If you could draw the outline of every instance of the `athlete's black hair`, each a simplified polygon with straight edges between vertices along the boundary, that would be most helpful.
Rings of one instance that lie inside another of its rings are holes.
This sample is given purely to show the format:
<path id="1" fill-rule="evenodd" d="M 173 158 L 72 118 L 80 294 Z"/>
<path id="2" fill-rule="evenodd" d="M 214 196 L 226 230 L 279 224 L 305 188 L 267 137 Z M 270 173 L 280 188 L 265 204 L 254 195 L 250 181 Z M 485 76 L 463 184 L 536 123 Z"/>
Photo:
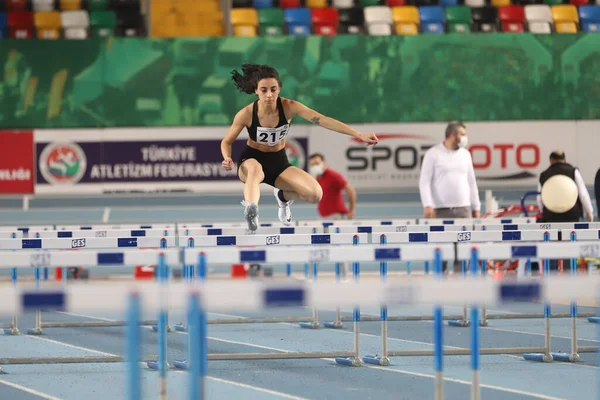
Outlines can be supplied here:
<path id="1" fill-rule="evenodd" d="M 282 83 L 279 74 L 276 69 L 270 66 L 246 63 L 242 65 L 241 69 L 242 71 L 242 75 L 236 70 L 231 71 L 231 75 L 237 89 L 242 92 L 249 94 L 255 93 L 259 80 L 267 78 L 273 78 L 277 80 L 280 88 L 282 87 Z"/>

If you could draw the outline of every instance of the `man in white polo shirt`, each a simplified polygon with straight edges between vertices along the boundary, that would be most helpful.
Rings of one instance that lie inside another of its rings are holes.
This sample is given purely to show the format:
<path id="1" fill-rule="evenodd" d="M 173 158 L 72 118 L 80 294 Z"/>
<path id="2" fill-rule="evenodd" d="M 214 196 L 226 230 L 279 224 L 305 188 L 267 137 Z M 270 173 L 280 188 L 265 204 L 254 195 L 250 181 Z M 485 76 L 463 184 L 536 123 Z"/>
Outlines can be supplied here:
<path id="1" fill-rule="evenodd" d="M 422 163 L 419 187 L 425 218 L 479 218 L 481 204 L 473 166 L 471 154 L 467 149 L 467 137 L 465 125 L 461 122 L 450 122 L 446 128 L 444 141 L 428 150 L 425 155 Z"/>

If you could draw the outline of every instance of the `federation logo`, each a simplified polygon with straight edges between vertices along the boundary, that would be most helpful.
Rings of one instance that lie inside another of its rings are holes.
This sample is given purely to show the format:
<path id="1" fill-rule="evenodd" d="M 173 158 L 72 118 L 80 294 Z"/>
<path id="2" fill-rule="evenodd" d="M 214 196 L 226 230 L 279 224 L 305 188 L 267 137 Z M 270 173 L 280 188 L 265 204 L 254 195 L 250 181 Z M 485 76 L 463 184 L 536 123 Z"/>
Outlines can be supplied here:
<path id="1" fill-rule="evenodd" d="M 71 143 L 51 143 L 46 146 L 41 153 L 39 160 L 39 169 L 41 174 L 48 183 L 58 185 L 68 185 L 77 183 L 83 176 L 86 170 L 87 162 L 84 151 L 77 144 Z"/>
<path id="2" fill-rule="evenodd" d="M 298 141 L 295 140 L 288 137 L 286 140 L 286 153 L 289 161 L 291 165 L 304 170 L 306 161 L 306 155 L 304 150 Z"/>

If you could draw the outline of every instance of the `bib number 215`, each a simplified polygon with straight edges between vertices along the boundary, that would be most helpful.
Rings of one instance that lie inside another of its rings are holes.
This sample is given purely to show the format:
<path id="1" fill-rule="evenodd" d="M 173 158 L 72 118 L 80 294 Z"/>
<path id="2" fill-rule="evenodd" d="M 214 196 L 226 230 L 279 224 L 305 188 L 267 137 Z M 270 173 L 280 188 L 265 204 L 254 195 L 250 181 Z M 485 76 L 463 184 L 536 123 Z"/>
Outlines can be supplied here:
<path id="1" fill-rule="evenodd" d="M 277 144 L 283 140 L 286 136 L 288 132 L 287 126 L 283 126 L 280 128 L 270 129 L 266 130 L 262 130 L 261 131 L 259 127 L 258 136 L 258 143 L 268 144 L 269 146 L 273 146 Z"/>

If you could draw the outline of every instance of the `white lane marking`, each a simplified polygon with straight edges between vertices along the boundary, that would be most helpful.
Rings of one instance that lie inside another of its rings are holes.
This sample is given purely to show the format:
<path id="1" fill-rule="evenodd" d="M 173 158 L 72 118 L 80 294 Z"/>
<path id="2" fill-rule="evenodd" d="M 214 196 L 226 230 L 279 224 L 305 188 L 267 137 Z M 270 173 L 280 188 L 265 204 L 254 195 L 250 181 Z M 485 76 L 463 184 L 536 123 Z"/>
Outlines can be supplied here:
<path id="1" fill-rule="evenodd" d="M 106 356 L 117 356 L 117 355 L 96 350 L 84 347 L 78 346 L 63 342 L 58 341 L 53 339 L 45 338 L 37 336 L 28 336 L 31 338 L 48 342 L 60 345 L 82 351 L 90 352 Z"/>
<path id="2" fill-rule="evenodd" d="M 210 376 L 207 376 L 207 379 L 222 383 L 230 384 L 231 385 L 249 389 L 260 392 L 278 396 L 284 398 L 294 400 L 309 400 L 302 397 L 295 396 L 280 392 L 268 389 L 261 388 L 237 382 L 227 380 Z"/>
<path id="3" fill-rule="evenodd" d="M 61 400 L 61 399 L 33 389 L 22 386 L 18 384 L 14 383 L 1 379 L 0 380 L 0 384 L 3 384 L 10 387 L 20 390 L 47 400 Z"/>

